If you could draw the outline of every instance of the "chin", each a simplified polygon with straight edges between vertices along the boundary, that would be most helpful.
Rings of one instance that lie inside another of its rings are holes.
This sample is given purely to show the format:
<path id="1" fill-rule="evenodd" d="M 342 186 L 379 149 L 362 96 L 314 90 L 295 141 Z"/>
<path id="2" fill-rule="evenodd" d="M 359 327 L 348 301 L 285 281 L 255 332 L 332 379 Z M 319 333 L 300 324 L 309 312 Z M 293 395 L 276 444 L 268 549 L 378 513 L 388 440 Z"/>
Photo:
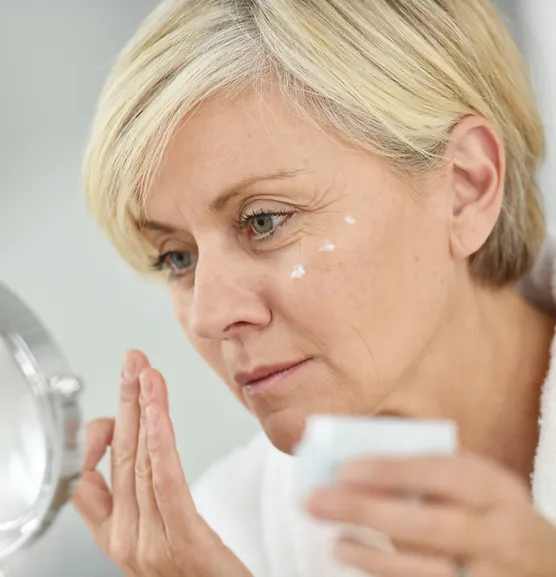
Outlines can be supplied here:
<path id="1" fill-rule="evenodd" d="M 260 420 L 262 426 L 265 433 L 273 445 L 279 450 L 287 454 L 293 454 L 297 445 L 301 440 L 305 428 L 305 424 L 307 417 L 307 413 L 299 410 L 288 409 L 273 413 Z"/>
<path id="2" fill-rule="evenodd" d="M 315 411 L 309 411 L 298 408 L 287 408 L 272 413 L 259 418 L 260 422 L 265 433 L 273 445 L 279 450 L 287 454 L 293 454 L 303 435 L 308 416 L 313 413 L 367 415 L 370 417 L 409 418 L 409 415 L 401 412 L 392 410 L 362 411 L 345 410 L 341 411 L 323 409 Z"/>
<path id="3" fill-rule="evenodd" d="M 297 445 L 300 443 L 304 432 L 308 416 L 312 414 L 361 414 L 360 412 L 352 411 L 347 408 L 343 410 L 334 410 L 330 408 L 321 407 L 318 409 L 309 410 L 298 407 L 294 408 L 286 408 L 269 414 L 259 418 L 262 427 L 272 444 L 279 450 L 287 454 L 293 454 Z"/>

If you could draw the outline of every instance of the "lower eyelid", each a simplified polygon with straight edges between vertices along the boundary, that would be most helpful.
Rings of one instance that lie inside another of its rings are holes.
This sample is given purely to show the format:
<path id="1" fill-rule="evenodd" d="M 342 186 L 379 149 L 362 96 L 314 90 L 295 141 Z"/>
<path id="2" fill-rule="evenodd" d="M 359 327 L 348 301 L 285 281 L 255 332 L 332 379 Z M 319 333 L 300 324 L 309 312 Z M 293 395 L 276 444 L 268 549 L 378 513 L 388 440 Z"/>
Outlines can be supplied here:
<path id="1" fill-rule="evenodd" d="M 194 274 L 195 268 L 195 264 L 185 270 L 180 272 L 175 271 L 171 269 L 168 269 L 168 277 L 169 281 L 177 281 L 184 280 Z"/>

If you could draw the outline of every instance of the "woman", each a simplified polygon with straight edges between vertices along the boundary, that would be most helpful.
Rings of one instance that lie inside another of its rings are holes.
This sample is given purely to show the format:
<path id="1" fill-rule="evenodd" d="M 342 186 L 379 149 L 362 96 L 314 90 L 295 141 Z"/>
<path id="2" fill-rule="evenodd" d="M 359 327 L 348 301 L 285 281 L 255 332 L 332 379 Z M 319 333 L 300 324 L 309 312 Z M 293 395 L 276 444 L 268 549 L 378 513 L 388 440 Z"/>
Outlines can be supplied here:
<path id="1" fill-rule="evenodd" d="M 430 577 L 556 576 L 556 453 L 550 448 L 556 431 L 556 376 L 550 372 L 550 349 L 555 325 L 551 245 L 541 248 L 546 233 L 536 173 L 543 154 L 543 133 L 526 69 L 506 29 L 488 0 L 169 0 L 155 10 L 122 53 L 102 96 L 85 164 L 85 185 L 91 210 L 122 255 L 136 270 L 168 279 L 176 314 L 194 348 L 218 373 L 237 399 L 259 419 L 265 434 L 214 467 L 190 494 L 175 448 L 164 380 L 141 352 L 130 352 L 124 360 L 118 416 L 91 424 L 83 478 L 74 502 L 102 549 L 128 576 L 296 576 L 363 575 Z M 312 412 L 455 419 L 459 427 L 462 451 L 456 458 L 351 462 L 341 469 L 336 485 L 313 494 L 300 512 L 294 505 L 290 456 Z M 391 539 L 391 548 L 343 537 L 329 530 L 346 523 L 371 529 Z M 109 445 L 112 451 L 112 489 L 94 469 Z M 418 503 L 402 496 L 416 491 L 429 497 Z"/>

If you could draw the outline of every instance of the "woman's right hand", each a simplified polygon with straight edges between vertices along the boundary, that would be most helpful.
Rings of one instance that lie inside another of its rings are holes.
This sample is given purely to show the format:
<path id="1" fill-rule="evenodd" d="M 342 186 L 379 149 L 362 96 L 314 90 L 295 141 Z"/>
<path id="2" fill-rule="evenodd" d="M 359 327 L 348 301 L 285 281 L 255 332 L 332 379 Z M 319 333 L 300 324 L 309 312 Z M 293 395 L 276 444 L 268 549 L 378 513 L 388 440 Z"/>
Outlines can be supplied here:
<path id="1" fill-rule="evenodd" d="M 122 375 L 119 408 L 115 419 L 100 419 L 89 423 L 87 431 L 87 447 L 82 477 L 72 500 L 75 507 L 84 520 L 101 550 L 129 577 L 251 577 L 251 573 L 198 514 L 185 478 L 176 447 L 174 431 L 169 415 L 167 389 L 162 375 L 150 367 L 148 360 L 142 353 L 136 351 L 126 354 Z M 96 468 L 109 446 L 111 450 L 111 489 Z"/>

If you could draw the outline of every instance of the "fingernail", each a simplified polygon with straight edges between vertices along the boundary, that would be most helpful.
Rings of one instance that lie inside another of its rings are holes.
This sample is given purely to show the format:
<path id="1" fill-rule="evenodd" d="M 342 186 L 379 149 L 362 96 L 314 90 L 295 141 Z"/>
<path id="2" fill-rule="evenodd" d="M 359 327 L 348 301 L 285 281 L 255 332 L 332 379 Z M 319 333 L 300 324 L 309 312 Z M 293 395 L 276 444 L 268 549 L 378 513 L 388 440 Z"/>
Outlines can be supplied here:
<path id="1" fill-rule="evenodd" d="M 124 382 L 128 383 L 132 381 L 136 378 L 136 364 L 134 360 L 130 355 L 125 355 L 122 368 L 122 378 Z"/>

